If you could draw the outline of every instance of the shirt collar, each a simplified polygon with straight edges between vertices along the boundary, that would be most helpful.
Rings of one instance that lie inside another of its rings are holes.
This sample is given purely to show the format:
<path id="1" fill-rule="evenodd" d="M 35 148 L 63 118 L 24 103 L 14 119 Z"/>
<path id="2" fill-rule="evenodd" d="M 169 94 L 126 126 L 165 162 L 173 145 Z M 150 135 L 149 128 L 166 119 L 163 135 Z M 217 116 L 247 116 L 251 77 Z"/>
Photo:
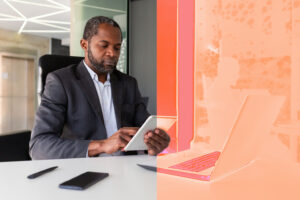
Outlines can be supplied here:
<path id="1" fill-rule="evenodd" d="M 89 67 L 88 66 L 85 62 L 83 59 L 83 61 L 84 65 L 88 71 L 90 75 L 93 80 L 100 81 L 98 79 L 98 75 Z M 110 73 L 107 73 L 107 79 L 105 83 L 108 82 L 110 82 Z"/>

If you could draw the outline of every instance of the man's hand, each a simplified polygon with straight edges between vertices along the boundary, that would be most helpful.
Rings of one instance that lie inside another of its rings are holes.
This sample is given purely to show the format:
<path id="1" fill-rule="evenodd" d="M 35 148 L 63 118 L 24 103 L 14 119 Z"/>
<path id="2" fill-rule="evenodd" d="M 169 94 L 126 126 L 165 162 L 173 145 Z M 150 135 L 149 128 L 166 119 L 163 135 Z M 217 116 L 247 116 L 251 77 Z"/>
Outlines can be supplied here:
<path id="1" fill-rule="evenodd" d="M 127 144 L 136 133 L 138 129 L 138 127 L 124 127 L 120 129 L 110 137 L 104 140 L 99 140 L 93 141 L 89 144 L 88 151 L 88 155 L 90 156 L 94 156 L 103 153 L 111 154 L 116 152 L 120 150 L 126 146 Z"/>
<path id="2" fill-rule="evenodd" d="M 163 151 L 169 145 L 170 139 L 169 135 L 163 130 L 158 128 L 157 127 L 154 131 L 150 131 L 145 134 L 144 139 L 145 144 L 148 146 L 148 154 L 151 155 L 156 155 Z"/>

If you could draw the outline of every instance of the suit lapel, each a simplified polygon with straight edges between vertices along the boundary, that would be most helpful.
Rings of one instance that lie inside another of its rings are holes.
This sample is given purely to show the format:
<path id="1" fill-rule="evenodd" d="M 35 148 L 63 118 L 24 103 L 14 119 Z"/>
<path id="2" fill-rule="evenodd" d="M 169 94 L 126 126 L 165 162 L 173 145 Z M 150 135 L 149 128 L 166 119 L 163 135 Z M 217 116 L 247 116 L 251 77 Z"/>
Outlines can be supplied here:
<path id="1" fill-rule="evenodd" d="M 111 75 L 111 81 L 110 79 L 111 84 L 111 88 L 113 101 L 116 118 L 118 130 L 119 129 L 121 128 L 121 108 L 123 101 L 123 86 L 117 75 L 117 71 L 115 70 Z"/>
<path id="2" fill-rule="evenodd" d="M 92 79 L 84 64 L 82 60 L 81 62 L 78 66 L 78 71 L 77 75 L 79 80 L 80 89 L 81 88 L 83 93 L 84 93 L 93 109 L 96 113 L 103 125 L 105 127 L 102 111 L 100 104 L 99 98 L 94 84 Z"/>

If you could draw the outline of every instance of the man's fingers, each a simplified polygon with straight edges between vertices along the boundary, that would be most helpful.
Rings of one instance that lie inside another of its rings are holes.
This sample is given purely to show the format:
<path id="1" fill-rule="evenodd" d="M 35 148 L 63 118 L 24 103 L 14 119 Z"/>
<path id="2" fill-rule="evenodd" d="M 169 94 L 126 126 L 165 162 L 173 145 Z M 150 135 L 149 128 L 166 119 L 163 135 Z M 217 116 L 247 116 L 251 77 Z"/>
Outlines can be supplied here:
<path id="1" fill-rule="evenodd" d="M 148 152 L 148 154 L 154 156 L 158 154 L 157 152 L 151 149 L 149 149 Z"/>
<path id="2" fill-rule="evenodd" d="M 162 150 L 162 144 L 151 138 L 147 138 L 149 139 L 146 139 L 145 143 L 150 145 L 154 150 L 158 151 Z"/>
<path id="3" fill-rule="evenodd" d="M 124 128 L 120 128 L 119 131 L 119 132 L 133 136 L 134 135 L 135 135 L 138 130 L 138 127 L 122 127 Z"/>
<path id="4" fill-rule="evenodd" d="M 145 139 L 151 138 L 158 142 L 159 143 L 163 146 L 167 146 L 169 144 L 170 140 L 170 139 L 167 133 L 163 132 L 158 132 L 161 130 L 157 129 L 153 130 L 155 131 L 148 131 L 145 135 Z"/>
<path id="5" fill-rule="evenodd" d="M 119 140 L 118 145 L 120 148 L 120 149 L 126 146 L 128 143 L 126 140 L 121 137 L 119 137 Z"/>
<path id="6" fill-rule="evenodd" d="M 162 139 L 159 135 L 152 133 L 154 132 L 148 132 L 145 136 L 146 139 L 150 138 L 154 140 L 161 145 L 163 145 L 165 143 L 163 137 Z"/>
<path id="7" fill-rule="evenodd" d="M 146 142 L 145 140 L 145 142 L 148 148 L 148 154 L 152 155 L 156 155 L 159 151 L 156 146 L 152 145 L 150 142 Z"/>
<path id="8" fill-rule="evenodd" d="M 163 138 L 167 141 L 169 142 L 170 141 L 170 137 L 164 130 L 157 128 L 154 130 L 155 133 L 159 135 L 159 136 Z"/>
<path id="9" fill-rule="evenodd" d="M 122 133 L 123 132 L 120 132 L 119 137 L 123 139 L 128 143 L 132 138 L 130 135 Z"/>
<path id="10" fill-rule="evenodd" d="M 121 127 L 125 129 L 136 130 L 136 132 L 139 128 L 140 127 Z"/>
<path id="11" fill-rule="evenodd" d="M 148 154 L 152 155 L 156 155 L 159 153 L 169 145 L 170 139 L 169 135 L 164 131 L 160 129 L 154 129 L 153 131 L 149 131 L 145 134 L 144 139 L 144 141 L 148 147 Z"/>

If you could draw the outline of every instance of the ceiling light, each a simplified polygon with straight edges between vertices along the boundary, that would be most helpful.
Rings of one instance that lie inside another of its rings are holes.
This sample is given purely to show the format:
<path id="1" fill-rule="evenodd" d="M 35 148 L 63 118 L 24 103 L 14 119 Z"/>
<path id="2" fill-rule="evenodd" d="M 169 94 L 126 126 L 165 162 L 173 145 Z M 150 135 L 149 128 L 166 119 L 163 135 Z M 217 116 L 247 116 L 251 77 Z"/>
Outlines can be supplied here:
<path id="1" fill-rule="evenodd" d="M 47 0 L 48 3 L 38 3 L 29 1 L 21 0 L 3 0 L 17 15 L 18 16 L 7 15 L 9 14 L 0 13 L 0 21 L 10 21 L 23 22 L 20 27 L 17 33 L 68 33 L 70 30 L 70 22 L 68 21 L 50 20 L 44 19 L 48 17 L 70 12 L 70 7 L 67 6 L 57 2 L 53 0 Z M 12 2 L 15 2 L 20 4 L 24 4 L 52 8 L 56 9 L 56 11 L 52 11 L 45 14 L 40 15 L 32 17 L 27 17 L 19 10 L 14 6 L 13 6 Z M 43 25 L 45 26 L 54 29 L 48 30 L 26 30 L 26 26 L 29 22 Z M 65 26 L 59 26 L 59 24 L 63 25 L 67 25 Z"/>

